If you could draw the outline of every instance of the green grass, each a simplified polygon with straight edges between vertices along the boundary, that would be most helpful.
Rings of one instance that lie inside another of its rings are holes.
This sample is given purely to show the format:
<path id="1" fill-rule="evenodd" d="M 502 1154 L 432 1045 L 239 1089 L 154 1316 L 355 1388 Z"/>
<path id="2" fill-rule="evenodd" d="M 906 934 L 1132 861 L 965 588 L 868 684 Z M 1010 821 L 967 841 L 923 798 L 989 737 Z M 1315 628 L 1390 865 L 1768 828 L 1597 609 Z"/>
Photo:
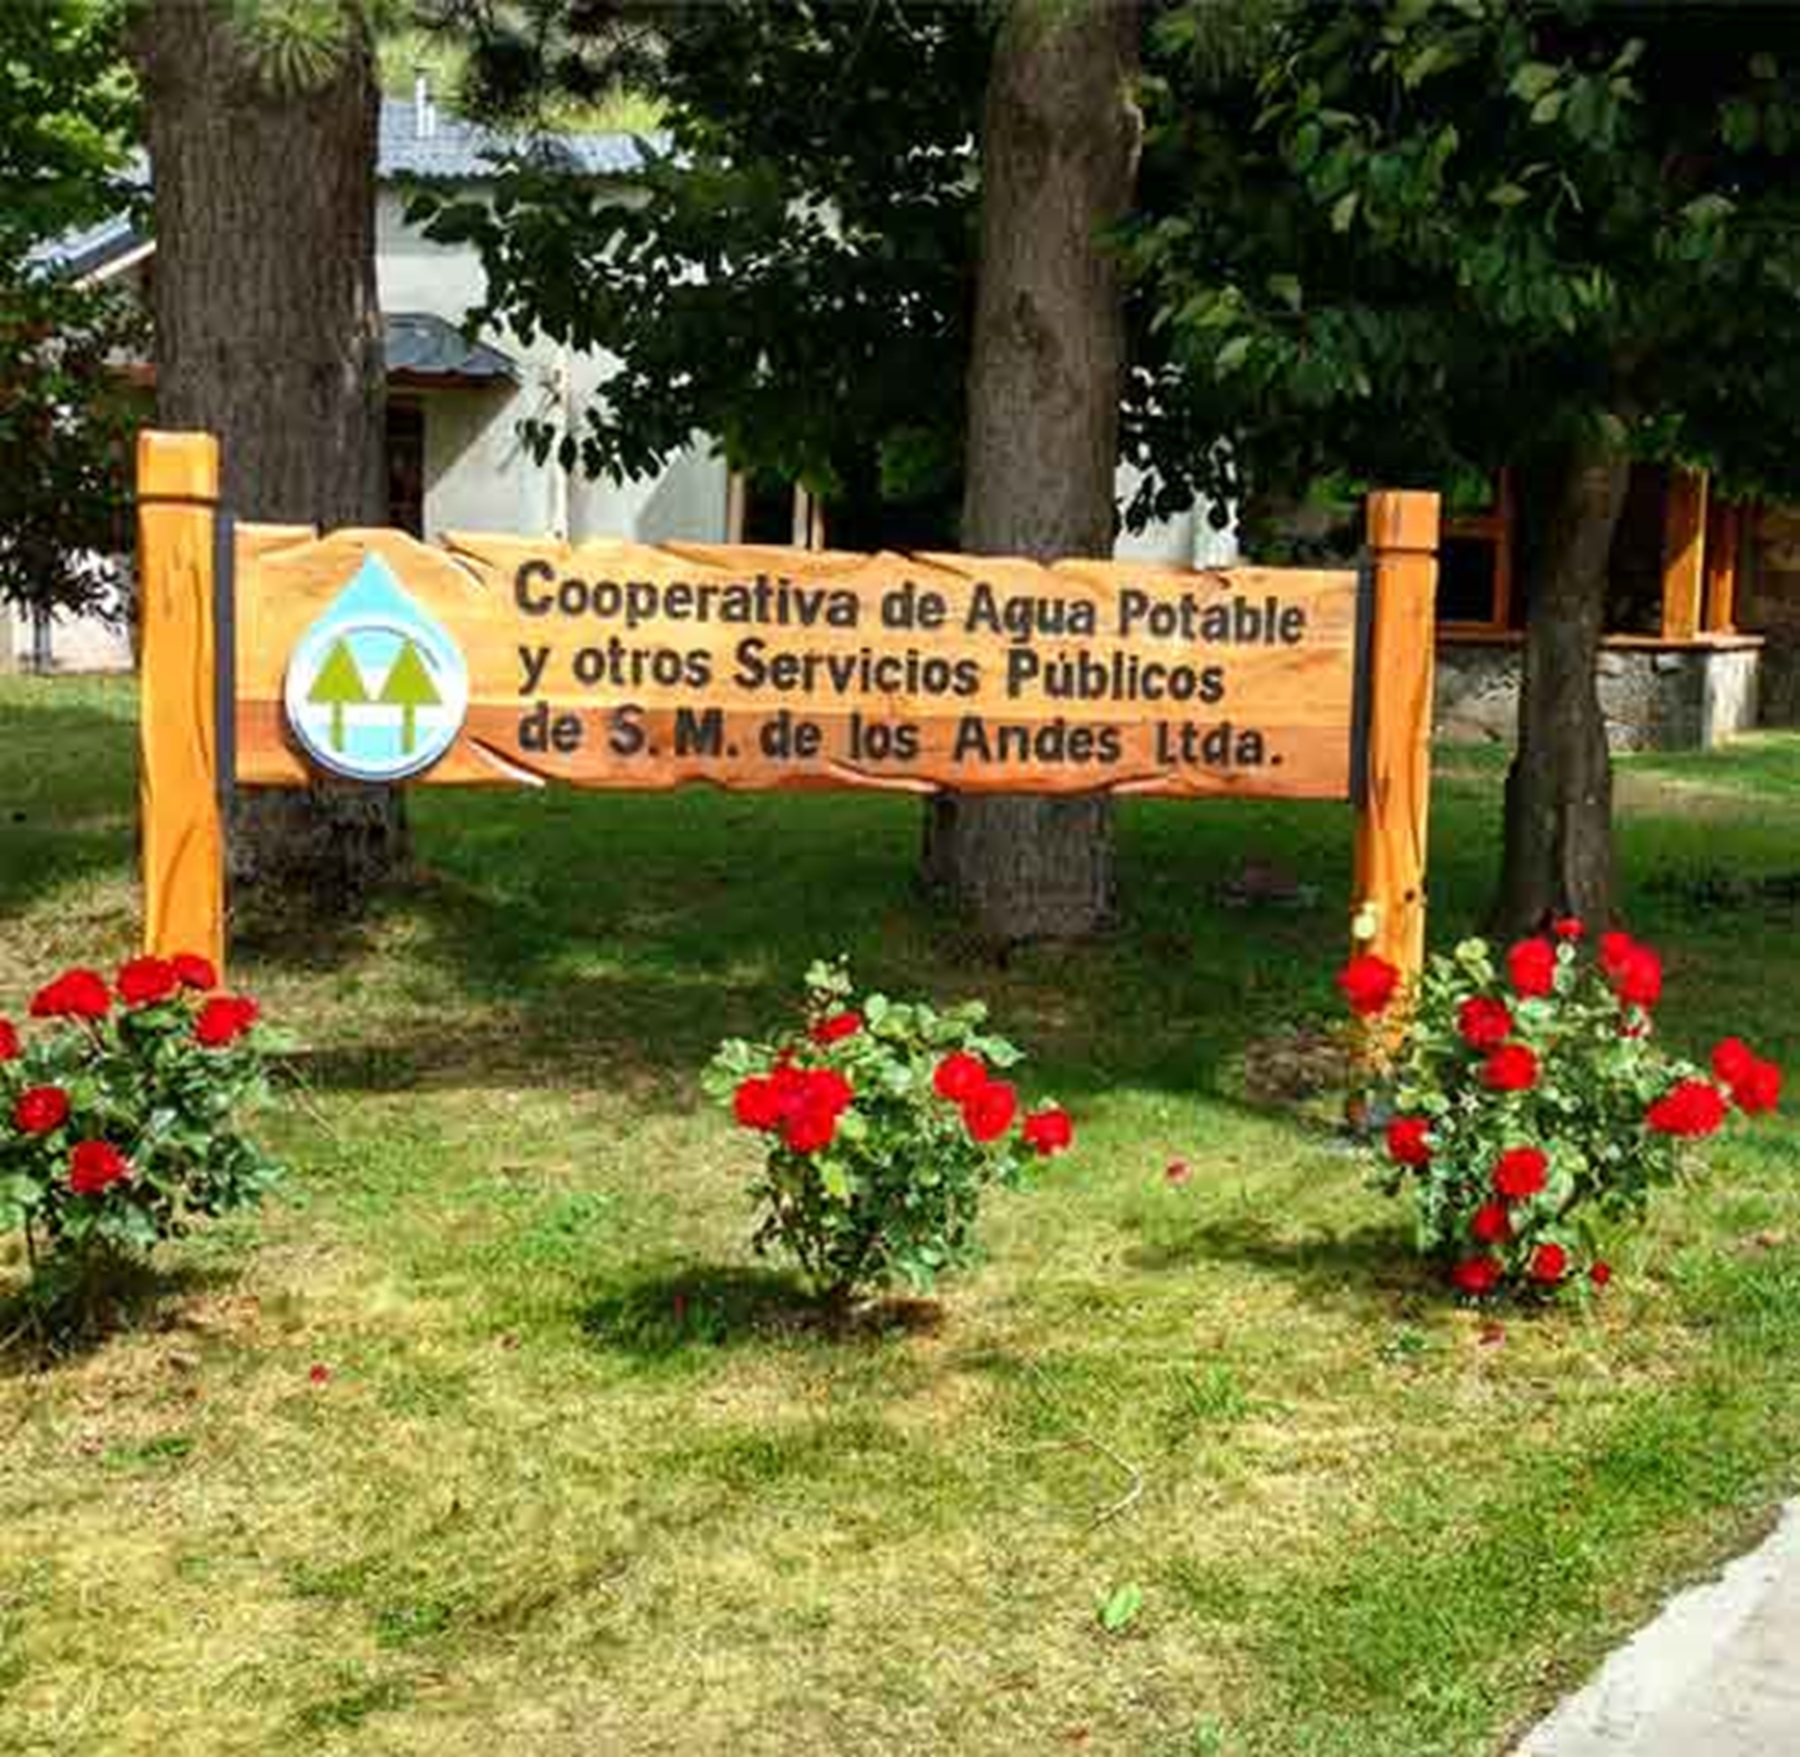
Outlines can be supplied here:
<path id="1" fill-rule="evenodd" d="M 912 894 L 916 807 L 895 799 L 451 793 L 416 795 L 420 876 L 366 921 L 256 925 L 236 972 L 301 1039 L 306 1096 L 269 1121 L 294 1173 L 276 1205 L 169 1254 L 162 1296 L 96 1351 L 0 1376 L 0 1745 L 10 1752 L 576 1754 L 1098 1751 L 1137 1757 L 1468 1757 L 1503 1744 L 1669 1588 L 1751 1538 L 1800 1461 L 1800 1210 L 1793 1115 L 1718 1148 L 1709 1178 L 1663 1204 L 1649 1233 L 1617 1242 L 1618 1281 L 1592 1310 L 1489 1319 L 1453 1308 L 1408 1260 L 1404 1213 L 1374 1196 L 1330 1131 L 1245 1098 L 1246 1050 L 1329 1012 L 1347 885 L 1348 821 L 1337 809 L 1133 802 L 1120 815 L 1126 929 L 1099 946 L 986 965 Z M 806 960 L 843 948 L 865 980 L 942 997 L 981 993 L 1079 1120 L 1080 1151 L 989 1211 L 990 1262 L 890 1328 L 835 1341 L 799 1318 L 791 1284 L 745 1249 L 747 1145 L 699 1097 L 695 1073 L 716 1039 L 788 1006 Z M 1732 1027 L 1800 1066 L 1800 739 L 1767 737 L 1720 756 L 1625 764 L 1620 837 L 1627 915 L 1669 954 L 1668 1034 L 1689 1050 Z M 63 958 L 120 956 L 133 936 L 131 694 L 119 686 L 0 682 L 0 1012 Z M 1434 802 L 1434 936 L 1448 941 L 1478 920 L 1497 852 L 1497 770 L 1453 752 Z M 1315 908 L 1224 908 L 1214 892 L 1255 855 L 1319 888 Z M 1129 1585 L 1143 1608 L 1109 1635 L 1099 1607 Z"/>

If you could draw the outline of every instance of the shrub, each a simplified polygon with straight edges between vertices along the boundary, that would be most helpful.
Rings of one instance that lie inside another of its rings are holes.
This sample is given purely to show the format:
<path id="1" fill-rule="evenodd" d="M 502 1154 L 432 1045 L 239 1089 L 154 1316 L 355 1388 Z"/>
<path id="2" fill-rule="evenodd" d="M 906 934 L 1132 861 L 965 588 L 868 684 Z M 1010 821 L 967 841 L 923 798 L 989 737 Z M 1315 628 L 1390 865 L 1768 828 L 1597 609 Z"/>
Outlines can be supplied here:
<path id="1" fill-rule="evenodd" d="M 945 1011 L 872 992 L 858 1000 L 842 964 L 818 964 L 809 969 L 803 1028 L 771 1042 L 726 1041 L 705 1075 L 708 1091 L 731 1106 L 738 1124 L 764 1137 L 763 1166 L 751 1192 L 760 1209 L 755 1246 L 788 1252 L 817 1290 L 839 1303 L 861 1289 L 899 1280 L 928 1291 L 939 1273 L 969 1260 L 983 1192 L 992 1183 L 1018 1186 L 1034 1160 L 1064 1150 L 1073 1140 L 1068 1115 L 1052 1104 L 1023 1115 L 1015 1085 L 1000 1076 L 1022 1059 L 1013 1044 L 985 1029 L 985 1008 L 973 1002 Z"/>
<path id="2" fill-rule="evenodd" d="M 43 1026 L 23 1039 L 14 1025 L 0 1019 L 0 1227 L 21 1230 L 35 1272 L 58 1271 L 89 1288 L 102 1266 L 184 1233 L 196 1221 L 256 1202 L 277 1175 L 273 1163 L 240 1131 L 240 1115 L 266 1092 L 257 1005 L 245 997 L 216 992 L 217 974 L 204 958 L 183 956 L 168 960 L 144 956 L 125 963 L 111 984 L 90 968 L 68 970 L 38 991 L 29 1011 Z"/>
<path id="3" fill-rule="evenodd" d="M 1369 1114 L 1386 1117 L 1384 1188 L 1413 1189 L 1419 1249 L 1440 1261 L 1457 1291 L 1476 1298 L 1504 1288 L 1563 1289 L 1582 1278 L 1603 1287 L 1612 1273 L 1600 1252 L 1595 1222 L 1641 1224 L 1654 1189 L 1675 1179 L 1695 1142 L 1715 1132 L 1733 1111 L 1748 1117 L 1779 1104 L 1781 1072 L 1734 1037 L 1717 1045 L 1708 1071 L 1663 1053 L 1654 1039 L 1654 1011 L 1662 992 L 1662 964 L 1655 952 L 1622 933 L 1604 934 L 1590 957 L 1581 923 L 1566 920 L 1509 948 L 1499 966 L 1488 943 L 1474 938 L 1429 963 Z M 1351 1006 L 1375 1030 L 1398 994 L 1397 972 L 1366 955 L 1352 960 L 1338 980 Z"/>

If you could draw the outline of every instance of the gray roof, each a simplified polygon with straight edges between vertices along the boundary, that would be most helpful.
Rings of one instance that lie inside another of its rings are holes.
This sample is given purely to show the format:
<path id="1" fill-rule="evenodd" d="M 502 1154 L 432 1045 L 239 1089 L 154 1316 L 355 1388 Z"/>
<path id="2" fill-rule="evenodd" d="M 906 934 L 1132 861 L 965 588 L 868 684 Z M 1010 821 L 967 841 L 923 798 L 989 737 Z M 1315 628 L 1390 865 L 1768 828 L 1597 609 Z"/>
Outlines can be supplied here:
<path id="1" fill-rule="evenodd" d="M 512 382 L 516 380 L 515 365 L 507 355 L 484 343 L 469 341 L 457 327 L 441 317 L 424 313 L 384 313 L 384 354 L 387 373 L 391 379 Z"/>
<path id="2" fill-rule="evenodd" d="M 530 142 L 434 110 L 423 132 L 414 102 L 383 97 L 379 121 L 377 176 L 383 182 L 406 179 L 473 181 L 494 176 L 498 158 L 530 148 L 545 161 L 576 175 L 600 178 L 626 176 L 642 168 L 650 156 L 667 145 L 659 136 L 646 140 L 620 133 L 567 134 Z M 122 212 L 98 224 L 36 246 L 29 256 L 33 265 L 52 275 L 87 276 L 132 252 L 147 236 Z M 132 188 L 149 183 L 147 162 L 139 152 L 122 171 L 120 181 Z"/>

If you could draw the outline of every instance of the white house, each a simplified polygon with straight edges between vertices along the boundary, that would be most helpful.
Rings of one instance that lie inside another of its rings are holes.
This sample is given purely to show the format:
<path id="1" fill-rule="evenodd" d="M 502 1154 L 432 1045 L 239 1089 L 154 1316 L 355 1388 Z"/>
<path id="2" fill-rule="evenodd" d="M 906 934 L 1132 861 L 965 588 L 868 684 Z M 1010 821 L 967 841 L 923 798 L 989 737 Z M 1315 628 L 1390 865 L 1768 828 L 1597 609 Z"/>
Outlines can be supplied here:
<path id="1" fill-rule="evenodd" d="M 739 540 L 752 517 L 768 536 L 817 546 L 826 536 L 823 522 L 802 491 L 783 507 L 753 506 L 704 436 L 653 480 L 618 484 L 535 464 L 518 434 L 523 419 L 565 414 L 573 423 L 617 363 L 604 353 L 576 353 L 539 335 L 529 344 L 503 329 L 471 345 L 460 327 L 484 292 L 483 268 L 474 247 L 436 244 L 405 219 L 409 184 L 423 180 L 478 193 L 491 179 L 500 136 L 440 112 L 421 83 L 412 102 L 385 100 L 380 114 L 376 276 L 387 336 L 389 520 L 430 540 L 448 531 L 502 531 L 568 537 L 632 537 L 646 542 Z M 91 618 L 47 622 L 0 615 L 0 667 L 62 670 L 128 668 L 131 648 L 125 630 Z M 156 248 L 122 217 L 65 240 L 42 256 L 47 265 L 87 280 L 142 279 Z M 1219 565 L 1235 558 L 1235 540 L 1191 515 L 1120 542 L 1119 552 L 1188 564 Z M 576 174 L 616 183 L 625 199 L 642 150 L 631 135 L 567 135 L 560 143 Z"/>

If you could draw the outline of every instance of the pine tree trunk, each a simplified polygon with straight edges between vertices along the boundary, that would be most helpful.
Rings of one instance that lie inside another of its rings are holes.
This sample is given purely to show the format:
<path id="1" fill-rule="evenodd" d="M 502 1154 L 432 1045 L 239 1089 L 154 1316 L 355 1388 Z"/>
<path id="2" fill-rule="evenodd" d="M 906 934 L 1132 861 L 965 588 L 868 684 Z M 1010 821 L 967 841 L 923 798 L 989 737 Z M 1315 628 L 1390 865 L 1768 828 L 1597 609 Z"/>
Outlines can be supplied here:
<path id="1" fill-rule="evenodd" d="M 967 552 L 1054 558 L 1111 555 L 1114 533 L 1114 486 L 1124 343 L 1122 300 L 1117 270 L 1101 236 L 1130 205 L 1141 125 L 1129 88 L 1137 60 L 1138 7 L 1101 0 L 1014 0 L 998 34 L 983 119 L 980 277 L 969 382 L 969 421 L 961 545 Z M 935 800 L 926 824 L 925 877 L 967 913 L 986 937 L 1002 942 L 1087 935 L 1102 927 L 1112 907 L 1112 805 L 1108 795 L 1004 797 L 958 794 Z"/>
<path id="2" fill-rule="evenodd" d="M 1629 461 L 1621 455 L 1590 452 L 1569 457 L 1548 500 L 1546 526 L 1528 565 L 1529 616 L 1520 697 L 1518 747 L 1506 786 L 1504 863 L 1497 926 L 1510 936 L 1534 930 L 1552 916 L 1577 915 L 1598 930 L 1609 920 L 1612 888 L 1610 759 L 1597 687 L 1597 670 L 1605 609 L 1608 562 L 1629 479 Z"/>
<path id="3" fill-rule="evenodd" d="M 378 93 L 365 8 L 343 0 L 343 38 L 328 64 L 297 84 L 283 84 L 279 67 L 254 65 L 229 7 L 220 0 L 144 0 L 134 31 L 134 53 L 143 86 L 154 188 L 154 311 L 159 423 L 168 428 L 211 430 L 220 439 L 224 506 L 240 519 L 335 526 L 385 523 L 384 373 L 374 260 Z M 404 823 L 398 791 L 343 784 L 239 794 L 232 817 L 232 868 L 237 880 L 354 896 L 393 869 L 405 855 Z"/>

